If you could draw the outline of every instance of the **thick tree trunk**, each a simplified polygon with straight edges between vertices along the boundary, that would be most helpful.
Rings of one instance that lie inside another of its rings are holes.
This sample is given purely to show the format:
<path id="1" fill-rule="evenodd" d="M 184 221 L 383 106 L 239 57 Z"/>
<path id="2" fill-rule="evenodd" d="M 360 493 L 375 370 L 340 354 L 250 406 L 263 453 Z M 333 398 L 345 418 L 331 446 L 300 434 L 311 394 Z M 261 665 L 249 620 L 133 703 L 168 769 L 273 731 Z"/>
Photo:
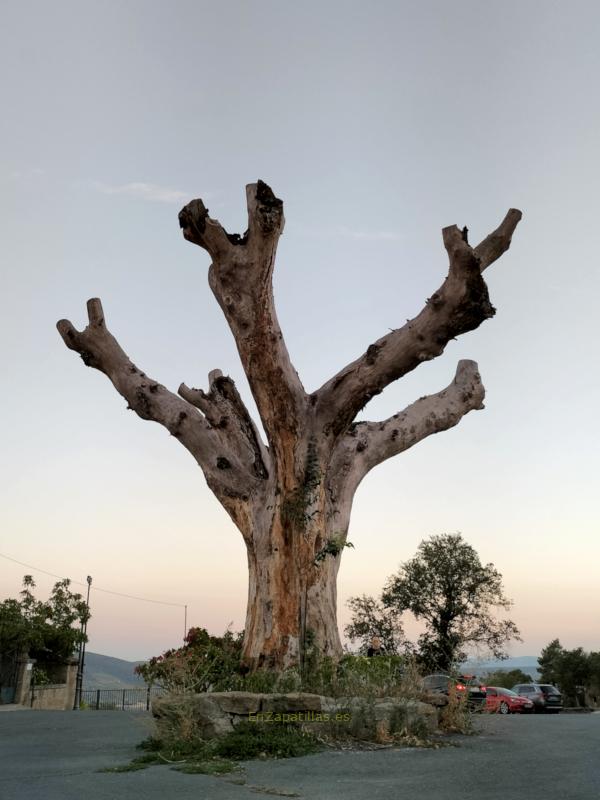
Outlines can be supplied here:
<path id="1" fill-rule="evenodd" d="M 316 648 L 321 655 L 339 657 L 342 649 L 337 624 L 337 587 L 336 582 L 340 556 L 329 555 L 315 563 L 315 543 L 313 537 L 291 536 L 278 522 L 268 531 L 263 531 L 260 536 L 264 543 L 248 547 L 249 584 L 243 656 L 245 663 L 253 667 L 284 667 L 303 664 L 307 649 Z"/>
<path id="2" fill-rule="evenodd" d="M 348 528 L 353 493 L 339 489 L 350 484 L 331 460 L 333 442 L 325 436 L 318 437 L 314 419 L 308 413 L 302 430 L 287 439 L 288 448 L 272 466 L 272 473 L 264 488 L 263 499 L 254 506 L 254 512 L 244 536 L 247 547 L 249 573 L 248 596 L 244 646 L 244 661 L 253 668 L 303 666 L 306 654 L 315 650 L 324 656 L 340 657 L 342 650 L 337 624 L 337 575 Z"/>
<path id="3" fill-rule="evenodd" d="M 417 316 L 370 345 L 363 354 L 310 395 L 306 393 L 290 359 L 275 312 L 272 279 L 277 244 L 284 227 L 283 204 L 263 181 L 247 186 L 248 229 L 243 235 L 229 234 L 208 212 L 201 200 L 193 200 L 179 214 L 184 237 L 210 254 L 209 284 L 230 326 L 268 440 L 265 445 L 232 380 L 216 369 L 209 373 L 209 392 L 181 385 L 176 395 L 133 365 L 107 327 L 99 299 L 88 300 L 88 326 L 80 332 L 66 319 L 57 324 L 66 346 L 80 354 L 85 364 L 103 372 L 140 418 L 159 422 L 190 451 L 202 469 L 210 487 L 244 537 L 248 552 L 249 586 L 244 655 L 249 666 L 280 668 L 302 663 L 308 647 L 337 658 L 342 651 L 336 620 L 336 579 L 356 488 L 370 469 L 430 435 L 456 425 L 469 411 L 483 407 L 484 391 L 475 362 L 460 361 L 453 382 L 441 392 L 420 399 L 387 420 L 354 422 L 356 415 L 373 396 L 423 362 L 441 354 L 450 339 L 475 328 L 494 313 L 481 273 L 508 249 L 521 212 L 511 209 L 499 227 L 476 247 L 469 246 L 466 230 L 451 226 L 442 230 L 449 261 L 448 275 Z"/>

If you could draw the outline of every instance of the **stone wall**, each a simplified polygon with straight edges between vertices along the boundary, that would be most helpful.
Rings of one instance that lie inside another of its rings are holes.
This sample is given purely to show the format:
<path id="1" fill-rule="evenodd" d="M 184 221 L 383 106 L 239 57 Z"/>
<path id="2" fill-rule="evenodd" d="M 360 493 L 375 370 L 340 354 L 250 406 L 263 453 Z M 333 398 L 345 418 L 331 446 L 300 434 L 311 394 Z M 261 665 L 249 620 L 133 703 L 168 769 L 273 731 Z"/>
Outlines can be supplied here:
<path id="1" fill-rule="evenodd" d="M 394 697 L 367 700 L 362 698 L 331 698 L 307 693 L 267 694 L 240 692 L 216 692 L 190 695 L 172 695 L 156 699 L 151 708 L 156 720 L 159 736 L 165 738 L 194 735 L 207 739 L 223 736 L 232 731 L 242 721 L 259 724 L 278 724 L 295 723 L 320 735 L 331 735 L 337 738 L 347 737 L 375 741 L 387 741 L 395 732 L 423 736 L 437 730 L 438 710 L 428 703 Z"/>
<path id="2" fill-rule="evenodd" d="M 66 684 L 49 684 L 42 686 L 34 687 L 31 693 L 29 705 L 32 709 L 41 710 L 69 710 Z M 73 701 L 71 700 L 70 708 L 72 709 Z"/>
<path id="3" fill-rule="evenodd" d="M 32 709 L 43 710 L 72 710 L 74 705 L 77 670 L 77 662 L 73 661 L 66 664 L 60 665 L 60 674 L 64 681 L 63 683 L 49 684 L 38 686 L 31 687 L 28 702 L 22 703 L 30 706 Z"/>

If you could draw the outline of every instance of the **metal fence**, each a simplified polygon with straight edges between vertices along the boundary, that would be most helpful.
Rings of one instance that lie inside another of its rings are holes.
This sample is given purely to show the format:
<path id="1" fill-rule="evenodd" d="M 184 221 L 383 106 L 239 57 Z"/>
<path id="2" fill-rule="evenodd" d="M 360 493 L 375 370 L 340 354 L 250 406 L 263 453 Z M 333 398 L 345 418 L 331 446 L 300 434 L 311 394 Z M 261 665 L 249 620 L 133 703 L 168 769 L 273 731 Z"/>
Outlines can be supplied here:
<path id="1" fill-rule="evenodd" d="M 106 689 L 84 689 L 81 694 L 81 707 L 96 710 L 121 710 L 125 711 L 144 710 L 149 710 L 153 699 L 164 695 L 165 691 L 158 687 L 148 687 L 144 688 Z"/>

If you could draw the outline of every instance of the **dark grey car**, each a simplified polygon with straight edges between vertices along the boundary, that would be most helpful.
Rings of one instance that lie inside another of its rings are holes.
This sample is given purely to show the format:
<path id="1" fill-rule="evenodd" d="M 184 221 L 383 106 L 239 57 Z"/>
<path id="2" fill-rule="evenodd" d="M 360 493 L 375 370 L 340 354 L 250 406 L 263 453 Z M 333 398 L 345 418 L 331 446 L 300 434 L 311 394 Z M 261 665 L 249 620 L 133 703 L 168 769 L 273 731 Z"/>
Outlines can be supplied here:
<path id="1" fill-rule="evenodd" d="M 559 713 L 563 709 L 561 693 L 556 687 L 550 684 L 532 683 L 528 684 L 519 684 L 512 687 L 512 691 L 524 697 L 526 697 L 534 703 L 534 711 L 537 713 Z"/>
<path id="2" fill-rule="evenodd" d="M 481 710 L 484 706 L 486 701 L 486 690 L 474 676 L 466 676 L 462 675 L 455 678 L 445 673 L 439 673 L 426 676 L 423 679 L 423 687 L 426 691 L 434 693 L 440 693 L 448 695 L 450 686 L 453 685 L 458 696 L 466 697 L 469 708 Z"/>

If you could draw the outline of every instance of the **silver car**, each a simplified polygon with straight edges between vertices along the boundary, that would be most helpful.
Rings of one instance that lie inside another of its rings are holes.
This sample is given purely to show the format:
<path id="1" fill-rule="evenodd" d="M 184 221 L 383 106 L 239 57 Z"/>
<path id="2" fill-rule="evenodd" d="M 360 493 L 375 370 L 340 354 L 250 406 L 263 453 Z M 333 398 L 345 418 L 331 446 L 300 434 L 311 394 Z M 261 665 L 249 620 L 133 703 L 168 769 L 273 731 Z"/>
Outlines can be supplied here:
<path id="1" fill-rule="evenodd" d="M 527 698 L 533 702 L 535 713 L 559 713 L 563 709 L 561 693 L 556 687 L 550 684 L 532 683 L 527 684 L 519 684 L 511 688 L 515 693 Z"/>

